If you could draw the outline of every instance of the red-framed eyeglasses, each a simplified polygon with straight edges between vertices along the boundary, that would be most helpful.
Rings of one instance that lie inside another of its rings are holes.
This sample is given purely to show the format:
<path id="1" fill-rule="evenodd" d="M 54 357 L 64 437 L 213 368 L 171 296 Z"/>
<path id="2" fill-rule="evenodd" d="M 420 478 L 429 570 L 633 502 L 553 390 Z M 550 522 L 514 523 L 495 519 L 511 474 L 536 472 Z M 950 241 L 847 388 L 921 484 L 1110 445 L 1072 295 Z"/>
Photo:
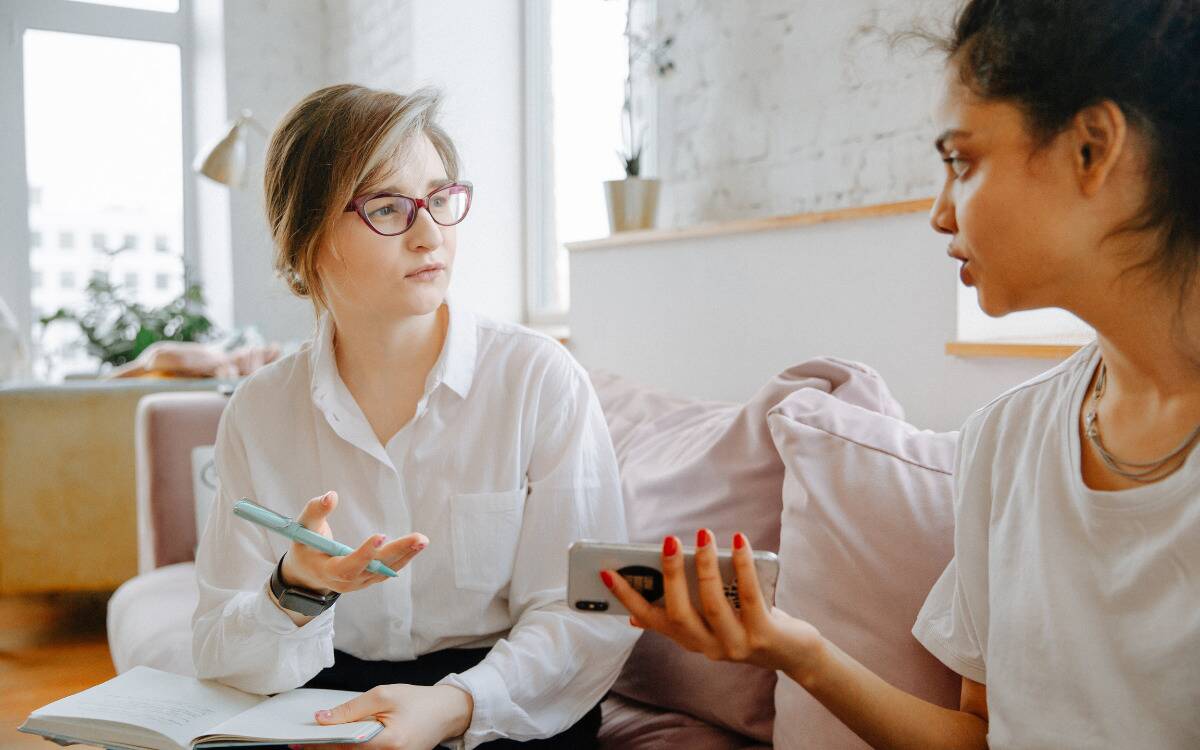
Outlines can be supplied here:
<path id="1" fill-rule="evenodd" d="M 370 229 L 383 236 L 393 236 L 401 234 L 411 228 L 421 208 L 425 208 L 435 223 L 444 226 L 452 226 L 460 222 L 466 217 L 472 201 L 473 185 L 466 181 L 457 181 L 435 189 L 423 198 L 415 198 L 396 193 L 376 193 L 359 196 L 349 203 L 344 211 L 357 213 Z"/>

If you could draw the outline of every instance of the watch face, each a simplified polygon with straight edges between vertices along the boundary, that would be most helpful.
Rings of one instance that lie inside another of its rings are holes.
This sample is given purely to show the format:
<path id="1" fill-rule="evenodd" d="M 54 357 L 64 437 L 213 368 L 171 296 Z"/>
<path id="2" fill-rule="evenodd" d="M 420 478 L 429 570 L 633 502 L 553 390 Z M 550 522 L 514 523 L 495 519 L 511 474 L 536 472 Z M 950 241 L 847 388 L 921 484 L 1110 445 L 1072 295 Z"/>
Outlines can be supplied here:
<path id="1" fill-rule="evenodd" d="M 307 616 L 315 616 L 330 608 L 339 595 L 334 593 L 326 597 L 319 597 L 303 592 L 286 589 L 280 598 L 280 605 L 286 609 Z"/>

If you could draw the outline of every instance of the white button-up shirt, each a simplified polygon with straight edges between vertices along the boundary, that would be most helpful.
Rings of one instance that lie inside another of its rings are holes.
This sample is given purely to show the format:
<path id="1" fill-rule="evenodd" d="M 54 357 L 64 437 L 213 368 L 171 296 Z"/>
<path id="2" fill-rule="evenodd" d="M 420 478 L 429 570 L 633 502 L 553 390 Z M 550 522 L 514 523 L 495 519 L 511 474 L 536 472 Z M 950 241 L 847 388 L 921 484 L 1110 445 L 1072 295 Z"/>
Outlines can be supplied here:
<path id="1" fill-rule="evenodd" d="M 323 316 L 315 339 L 290 356 L 259 371 L 238 388 L 223 414 L 215 450 L 220 491 L 195 557 L 200 596 L 194 618 L 193 654 L 198 674 L 261 695 L 297 688 L 334 661 L 334 647 L 363 659 L 402 661 L 447 648 L 493 647 L 480 665 L 443 680 L 471 693 L 475 708 L 464 746 L 505 737 L 521 740 L 549 736 L 567 728 L 598 702 L 613 683 L 637 636 L 620 618 L 574 613 L 565 603 L 568 546 L 578 538 L 627 539 L 617 466 L 602 412 L 585 372 L 556 341 L 520 327 L 478 318 L 452 303 L 446 340 L 412 420 L 383 446 L 338 374 L 332 346 L 333 319 Z M 336 539 L 354 547 L 376 532 L 393 538 L 419 530 L 431 543 L 397 577 L 342 596 L 334 606 L 299 628 L 271 599 L 266 582 L 291 542 L 233 515 L 231 505 L 243 496 L 296 518 L 307 501 L 331 489 L 338 491 L 339 504 L 327 519 Z"/>

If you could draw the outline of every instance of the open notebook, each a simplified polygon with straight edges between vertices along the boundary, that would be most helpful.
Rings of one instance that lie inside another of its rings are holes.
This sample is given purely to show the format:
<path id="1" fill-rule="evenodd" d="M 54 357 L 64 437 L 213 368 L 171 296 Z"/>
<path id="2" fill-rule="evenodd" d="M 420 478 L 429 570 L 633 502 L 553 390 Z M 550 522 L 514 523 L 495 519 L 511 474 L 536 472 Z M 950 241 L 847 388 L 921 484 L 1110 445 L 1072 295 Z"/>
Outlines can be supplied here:
<path id="1" fill-rule="evenodd" d="M 302 688 L 267 697 L 249 694 L 210 680 L 203 680 L 139 666 L 106 682 L 35 710 L 19 729 L 24 732 L 41 735 L 62 745 L 79 743 L 134 750 L 183 750 L 194 748 L 313 743 L 358 743 L 367 741 L 384 728 L 380 722 L 372 720 L 333 725 L 318 725 L 313 717 L 317 710 L 333 708 L 359 694 L 346 691 Z"/>

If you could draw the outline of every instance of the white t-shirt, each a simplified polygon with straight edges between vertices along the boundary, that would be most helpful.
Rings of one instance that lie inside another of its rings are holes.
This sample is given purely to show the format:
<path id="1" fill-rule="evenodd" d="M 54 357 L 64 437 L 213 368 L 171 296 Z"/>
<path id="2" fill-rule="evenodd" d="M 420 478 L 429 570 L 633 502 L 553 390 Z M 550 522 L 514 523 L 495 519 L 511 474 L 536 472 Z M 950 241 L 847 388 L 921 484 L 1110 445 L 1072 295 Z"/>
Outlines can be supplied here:
<path id="1" fill-rule="evenodd" d="M 198 675 L 264 695 L 297 687 L 333 662 L 335 648 L 366 660 L 406 661 L 439 649 L 492 647 L 483 663 L 444 680 L 473 694 L 475 715 L 464 739 L 466 748 L 501 737 L 525 740 L 563 731 L 599 702 L 616 677 L 638 634 L 621 619 L 578 613 L 566 606 L 567 550 L 579 538 L 627 539 L 618 468 L 604 418 L 586 373 L 558 342 L 513 324 L 491 321 L 452 304 L 447 338 L 412 420 L 382 445 L 339 375 L 332 345 L 333 321 L 325 315 L 316 338 L 295 354 L 264 367 L 240 385 L 223 414 L 215 451 L 219 490 L 195 558 L 200 597 L 194 617 L 193 655 Z M 340 501 L 328 519 L 335 538 L 355 548 L 375 532 L 393 538 L 418 530 L 431 542 L 397 577 L 342 596 L 333 607 L 299 627 L 271 601 L 266 581 L 291 541 L 233 516 L 230 507 L 245 496 L 295 518 L 309 498 L 337 489 Z"/>
<path id="2" fill-rule="evenodd" d="M 912 633 L 933 654 L 959 674 L 988 686 L 989 747 L 999 750 L 1014 748 L 1200 748 L 1200 450 L 1193 449 L 1184 466 L 1159 483 L 1122 491 L 1093 491 L 1082 482 L 1078 425 L 1082 399 L 1100 358 L 1093 344 L 1058 367 L 1009 392 L 970 417 L 961 434 L 957 462 L 955 556 L 930 593 Z"/>

